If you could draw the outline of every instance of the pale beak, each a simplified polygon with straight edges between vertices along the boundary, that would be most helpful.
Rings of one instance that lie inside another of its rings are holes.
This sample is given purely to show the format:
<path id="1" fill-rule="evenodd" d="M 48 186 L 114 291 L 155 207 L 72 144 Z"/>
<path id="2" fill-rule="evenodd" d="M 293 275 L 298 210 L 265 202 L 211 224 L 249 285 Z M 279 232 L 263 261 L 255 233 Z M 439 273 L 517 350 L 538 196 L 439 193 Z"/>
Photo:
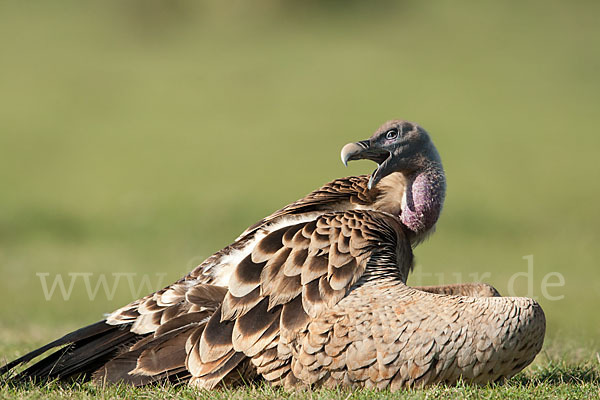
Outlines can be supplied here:
<path id="1" fill-rule="evenodd" d="M 349 143 L 344 146 L 341 151 L 341 159 L 344 165 L 347 166 L 348 161 L 360 159 L 365 158 L 361 156 L 364 151 L 370 147 L 368 141 L 362 141 L 357 143 Z"/>
<path id="2" fill-rule="evenodd" d="M 372 147 L 369 140 L 364 140 L 359 142 L 346 144 L 341 151 L 341 161 L 347 166 L 348 161 L 363 159 L 368 159 L 378 163 L 378 169 L 374 171 L 370 178 L 368 185 L 368 190 L 382 178 L 378 176 L 379 167 L 390 157 L 390 152 L 376 147 Z"/>

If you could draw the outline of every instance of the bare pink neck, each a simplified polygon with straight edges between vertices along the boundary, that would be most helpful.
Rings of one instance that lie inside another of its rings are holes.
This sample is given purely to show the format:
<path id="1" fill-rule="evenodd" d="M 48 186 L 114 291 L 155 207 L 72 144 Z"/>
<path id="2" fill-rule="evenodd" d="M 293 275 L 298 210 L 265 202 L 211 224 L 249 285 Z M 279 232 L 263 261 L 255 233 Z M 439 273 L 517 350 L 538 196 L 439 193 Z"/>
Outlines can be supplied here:
<path id="1" fill-rule="evenodd" d="M 444 172 L 440 160 L 435 160 L 426 163 L 425 167 L 411 174 L 407 175 L 407 184 L 402 202 L 402 207 L 401 220 L 406 227 L 417 235 L 421 236 L 431 230 L 435 225 L 441 212 L 445 196 L 446 185 Z"/>

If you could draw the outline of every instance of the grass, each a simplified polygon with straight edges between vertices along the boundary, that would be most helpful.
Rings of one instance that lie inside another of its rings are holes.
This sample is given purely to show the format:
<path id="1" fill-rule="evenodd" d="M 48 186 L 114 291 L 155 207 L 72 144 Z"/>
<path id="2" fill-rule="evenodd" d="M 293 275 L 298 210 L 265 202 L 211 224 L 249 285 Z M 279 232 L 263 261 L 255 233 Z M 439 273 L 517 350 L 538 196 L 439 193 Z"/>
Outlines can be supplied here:
<path id="1" fill-rule="evenodd" d="M 173 385 L 167 384 L 135 389 L 128 386 L 115 386 L 101 387 L 87 383 L 61 384 L 54 382 L 43 385 L 24 384 L 20 386 L 2 385 L 2 394 L 12 398 L 39 398 L 50 399 L 67 397 L 72 398 L 144 398 L 219 399 L 228 400 L 252 398 L 257 399 L 392 399 L 527 399 L 588 399 L 600 396 L 600 361 L 596 360 L 571 364 L 561 361 L 548 360 L 544 365 L 532 369 L 526 373 L 521 373 L 505 383 L 481 386 L 471 385 L 461 382 L 454 386 L 438 385 L 424 389 L 414 389 L 392 392 L 387 391 L 330 389 L 306 390 L 290 392 L 261 383 L 255 383 L 239 388 L 223 388 L 211 391 L 199 390 L 182 385 Z"/>
<path id="2" fill-rule="evenodd" d="M 379 2 L 376 7 L 358 2 L 303 2 L 303 7 L 284 0 L 265 0 L 251 5 L 188 1 L 107 1 L 98 4 L 68 1 L 0 2 L 0 46 L 3 50 L 0 81 L 0 299 L 0 357 L 8 360 L 82 325 L 90 323 L 136 297 L 174 281 L 260 218 L 336 177 L 370 172 L 373 166 L 363 161 L 344 169 L 337 157 L 342 144 L 366 138 L 385 119 L 400 117 L 421 123 L 432 135 L 444 161 L 448 179 L 448 197 L 435 235 L 416 249 L 417 267 L 409 283 L 430 284 L 485 280 L 503 293 L 537 297 L 548 320 L 545 352 L 559 364 L 539 361 L 522 376 L 539 377 L 564 361 L 566 373 L 596 362 L 565 348 L 596 354 L 600 348 L 600 324 L 595 316 L 600 293 L 598 197 L 600 193 L 598 153 L 600 117 L 596 109 L 600 103 L 598 3 L 590 2 Z M 581 390 L 598 383 L 536 384 L 518 379 L 500 388 L 436 388 L 407 395 L 435 397 L 463 389 L 487 398 L 507 390 Z M 43 276 L 49 285 L 61 276 L 68 288 L 72 275 L 75 280 L 70 295 L 44 295 Z M 3 389 L 1 396 L 42 396 L 43 389 Z M 69 389 L 69 396 L 91 396 L 92 388 Z M 106 397 L 127 396 L 118 389 L 106 389 Z M 90 295 L 104 276 L 108 286 Z"/>

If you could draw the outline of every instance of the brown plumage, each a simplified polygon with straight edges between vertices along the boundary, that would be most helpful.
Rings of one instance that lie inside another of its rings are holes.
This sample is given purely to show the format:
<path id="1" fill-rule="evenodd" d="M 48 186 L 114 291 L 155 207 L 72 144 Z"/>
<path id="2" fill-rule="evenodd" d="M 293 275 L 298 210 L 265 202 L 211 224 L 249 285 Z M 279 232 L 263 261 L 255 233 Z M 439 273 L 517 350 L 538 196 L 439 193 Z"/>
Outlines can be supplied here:
<path id="1" fill-rule="evenodd" d="M 1 368 L 2 375 L 54 347 L 62 348 L 12 378 L 17 379 L 35 378 L 86 379 L 143 385 L 159 381 L 186 381 L 195 386 L 207 388 L 258 378 L 287 388 L 306 386 L 388 387 L 392 389 L 438 382 L 455 383 L 459 378 L 482 383 L 510 377 L 530 363 L 542 346 L 545 327 L 544 313 L 532 299 L 501 297 L 490 285 L 474 284 L 413 288 L 404 284 L 413 265 L 412 248 L 432 232 L 441 210 L 445 193 L 445 180 L 441 161 L 427 133 L 416 124 L 397 120 L 383 124 L 369 140 L 347 145 L 342 151 L 342 161 L 364 158 L 377 162 L 378 168 L 372 175 L 337 179 L 249 227 L 235 242 L 210 257 L 180 281 L 111 313 L 107 319 L 68 335 Z"/>

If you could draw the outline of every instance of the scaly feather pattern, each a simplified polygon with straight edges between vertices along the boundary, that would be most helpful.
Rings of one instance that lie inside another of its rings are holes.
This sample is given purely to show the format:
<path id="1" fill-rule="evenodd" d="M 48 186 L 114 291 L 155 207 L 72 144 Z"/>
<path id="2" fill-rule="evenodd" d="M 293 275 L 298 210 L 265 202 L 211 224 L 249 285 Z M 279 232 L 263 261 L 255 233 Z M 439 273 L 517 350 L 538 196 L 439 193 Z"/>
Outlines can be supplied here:
<path id="1" fill-rule="evenodd" d="M 100 384 L 122 382 L 138 386 L 167 381 L 188 383 L 205 389 L 259 378 L 289 388 L 304 386 L 402 388 L 441 382 L 454 383 L 460 378 L 481 383 L 507 379 L 530 363 L 542 346 L 545 328 L 544 313 L 532 299 L 501 297 L 493 287 L 481 283 L 412 288 L 405 285 L 413 264 L 412 248 L 433 231 L 445 197 L 445 178 L 440 158 L 427 133 L 416 124 L 396 119 L 381 126 L 370 139 L 346 145 L 342 150 L 342 161 L 369 159 L 379 164 L 374 174 L 335 180 L 266 217 L 244 231 L 232 244 L 217 252 L 177 282 L 114 311 L 104 320 L 69 334 L 0 368 L 0 375 L 10 375 L 15 382 L 27 379 L 94 380 Z M 19 373 L 14 370 L 53 349 L 51 353 Z"/>

